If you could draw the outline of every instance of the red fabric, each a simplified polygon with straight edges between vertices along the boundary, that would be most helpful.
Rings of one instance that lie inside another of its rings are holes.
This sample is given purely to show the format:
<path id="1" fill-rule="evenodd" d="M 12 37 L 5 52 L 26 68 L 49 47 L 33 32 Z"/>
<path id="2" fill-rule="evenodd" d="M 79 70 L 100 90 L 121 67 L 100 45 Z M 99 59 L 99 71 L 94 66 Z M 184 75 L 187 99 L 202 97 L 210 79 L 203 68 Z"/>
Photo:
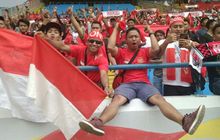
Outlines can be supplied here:
<path id="1" fill-rule="evenodd" d="M 118 127 L 110 126 L 105 126 L 105 129 L 104 127 L 106 134 L 103 136 L 96 136 L 92 134 L 87 133 L 81 130 L 76 133 L 76 135 L 70 140 L 178 140 L 187 134 L 184 132 L 178 132 L 166 134 L 153 132 L 148 132 L 140 130 L 135 129 Z M 41 139 L 44 140 L 65 140 L 65 138 L 63 134 L 59 131 L 57 130 L 48 135 Z"/>
<path id="2" fill-rule="evenodd" d="M 189 19 L 189 23 L 190 27 L 193 27 L 193 18 L 191 14 L 189 13 L 187 18 Z"/>
<path id="3" fill-rule="evenodd" d="M 38 37 L 37 37 L 34 43 L 34 53 L 32 62 L 36 67 L 55 87 L 61 91 L 63 96 L 69 100 L 71 104 L 72 104 L 87 118 L 89 118 L 93 113 L 97 107 L 103 100 L 105 98 L 105 94 L 102 89 L 99 88 L 89 79 L 77 68 L 64 58 L 61 54 L 57 52 L 57 50 L 45 41 Z M 78 124 L 74 124 L 72 125 L 76 125 Z"/>
<path id="4" fill-rule="evenodd" d="M 150 27 L 154 32 L 158 30 L 163 30 L 166 34 L 166 32 L 169 27 L 170 26 L 164 25 L 151 25 Z M 142 34 L 143 32 L 143 36 L 148 36 L 148 33 L 145 33 L 144 30 L 145 29 L 144 25 L 135 25 L 135 27 L 139 29 L 141 32 Z"/>
<path id="5" fill-rule="evenodd" d="M 189 67 L 183 67 L 185 68 L 181 68 L 181 81 L 188 82 L 188 83 L 192 83 L 191 71 Z M 166 62 L 169 63 L 175 63 L 175 57 L 176 53 L 174 48 L 167 48 L 166 53 Z M 176 76 L 175 78 L 176 72 L 176 68 L 168 68 L 166 69 L 167 73 L 167 79 L 170 80 L 176 80 Z M 185 50 L 181 50 L 181 62 L 184 63 L 189 62 L 189 52 Z"/>
<path id="6" fill-rule="evenodd" d="M 126 23 L 124 21 L 120 21 L 119 24 L 120 29 L 124 31 L 126 30 Z"/>
<path id="7" fill-rule="evenodd" d="M 125 83 L 137 81 L 141 81 L 143 82 L 150 83 L 150 82 L 147 76 L 147 69 L 140 69 L 138 70 L 126 70 L 126 73 L 124 77 L 124 81 Z M 135 53 L 130 51 L 126 48 L 119 48 L 117 56 L 115 57 L 117 64 L 127 64 L 133 56 L 134 54 Z M 149 62 L 149 48 L 144 48 L 140 49 L 135 59 L 132 63 L 133 64 L 145 64 Z"/>
<path id="8" fill-rule="evenodd" d="M 108 71 L 108 61 L 105 55 L 105 53 L 104 55 L 102 51 L 101 48 L 96 56 L 95 56 L 90 53 L 87 53 L 87 64 L 85 65 L 94 66 L 98 66 L 99 70 L 104 70 Z M 72 46 L 71 49 L 71 56 L 77 59 L 77 65 L 80 66 L 84 66 L 85 60 L 84 61 L 85 55 L 85 51 L 86 47 L 85 46 L 83 47 L 78 47 Z M 89 78 L 90 79 L 94 82 L 96 83 L 100 83 L 101 82 L 100 77 L 100 72 L 98 71 L 90 71 L 86 72 L 86 74 Z"/>
<path id="9" fill-rule="evenodd" d="M 179 16 L 177 16 L 175 17 L 170 19 L 170 26 L 175 23 L 183 23 L 184 22 L 183 17 Z"/>
<path id="10" fill-rule="evenodd" d="M 32 57 L 32 53 L 33 47 L 32 42 L 33 44 L 33 38 L 20 34 L 17 33 L 13 31 L 4 29 L 1 29 L 0 32 L 0 66 L 3 71 L 8 72 L 15 74 L 18 74 L 27 76 L 29 72 L 29 67 Z"/>

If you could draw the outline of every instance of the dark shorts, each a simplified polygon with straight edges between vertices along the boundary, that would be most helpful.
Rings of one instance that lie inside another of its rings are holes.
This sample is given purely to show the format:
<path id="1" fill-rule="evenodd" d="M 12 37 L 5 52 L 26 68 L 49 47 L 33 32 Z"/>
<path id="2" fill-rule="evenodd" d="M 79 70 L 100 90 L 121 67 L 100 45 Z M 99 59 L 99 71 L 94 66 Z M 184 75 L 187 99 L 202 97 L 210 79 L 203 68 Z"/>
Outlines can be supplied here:
<path id="1" fill-rule="evenodd" d="M 216 95 L 220 95 L 220 78 L 214 78 L 214 80 L 212 81 L 210 81 L 209 86 L 211 91 Z"/>
<path id="2" fill-rule="evenodd" d="M 185 95 L 189 95 L 194 94 L 194 91 L 192 87 L 186 87 L 178 86 L 164 85 L 164 96 L 176 96 Z"/>
<path id="3" fill-rule="evenodd" d="M 151 105 L 152 105 L 152 104 L 148 102 L 148 99 L 152 96 L 158 94 L 160 94 L 158 90 L 158 89 L 153 86 L 149 84 L 147 84 L 143 82 L 133 82 L 131 83 L 125 83 L 121 84 L 118 88 L 115 89 L 114 93 L 117 95 L 121 95 L 127 98 L 128 100 L 128 102 L 133 99 L 135 98 L 139 98 L 140 99 L 144 102 L 146 102 Z"/>

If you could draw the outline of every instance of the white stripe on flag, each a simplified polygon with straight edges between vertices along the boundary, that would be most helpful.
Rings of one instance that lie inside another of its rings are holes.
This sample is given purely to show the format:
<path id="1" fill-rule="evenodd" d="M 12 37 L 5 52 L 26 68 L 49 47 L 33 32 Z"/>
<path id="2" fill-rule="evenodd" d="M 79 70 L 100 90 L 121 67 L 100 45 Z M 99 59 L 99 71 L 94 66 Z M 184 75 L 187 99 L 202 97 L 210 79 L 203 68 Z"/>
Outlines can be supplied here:
<path id="1" fill-rule="evenodd" d="M 65 98 L 61 92 L 51 83 L 44 76 L 40 71 L 36 69 L 35 65 L 31 64 L 30 67 L 29 79 L 28 88 L 28 96 L 35 98 L 35 104 L 41 108 L 48 121 L 52 122 L 61 129 L 67 139 L 69 139 L 79 130 L 79 126 L 75 124 L 78 124 L 80 120 L 85 119 L 84 117 L 73 104 L 69 102 L 69 100 Z"/>
<path id="2" fill-rule="evenodd" d="M 15 117 L 22 119 L 29 120 L 27 121 L 41 122 L 45 122 L 47 121 L 42 113 L 39 108 L 37 108 L 34 104 L 34 100 L 31 98 L 26 96 L 27 84 L 27 76 L 18 75 L 5 72 L 0 69 L 0 107 L 8 109 L 12 110 L 11 111 L 12 116 Z"/>

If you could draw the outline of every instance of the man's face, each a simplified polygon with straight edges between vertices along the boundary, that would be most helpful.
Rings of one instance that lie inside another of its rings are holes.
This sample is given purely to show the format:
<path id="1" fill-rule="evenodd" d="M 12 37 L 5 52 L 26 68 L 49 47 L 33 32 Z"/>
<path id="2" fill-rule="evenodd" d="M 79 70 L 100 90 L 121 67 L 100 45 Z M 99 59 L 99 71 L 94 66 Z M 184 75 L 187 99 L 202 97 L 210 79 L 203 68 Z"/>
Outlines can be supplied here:
<path id="1" fill-rule="evenodd" d="M 190 26 L 188 22 L 186 21 L 184 21 L 184 25 L 185 31 L 188 31 L 190 28 Z"/>
<path id="2" fill-rule="evenodd" d="M 99 40 L 90 38 L 90 39 L 87 40 L 87 45 L 89 49 L 90 52 L 93 53 L 97 53 L 99 49 L 103 44 L 103 42 Z"/>
<path id="3" fill-rule="evenodd" d="M 214 32 L 213 35 L 214 42 L 215 41 L 220 41 L 220 27 L 217 27 Z"/>
<path id="4" fill-rule="evenodd" d="M 135 21 L 129 20 L 127 23 L 128 28 L 133 27 L 134 27 L 135 23 L 133 22 Z"/>
<path id="5" fill-rule="evenodd" d="M 26 33 L 28 30 L 28 25 L 22 22 L 19 22 L 19 29 L 21 33 Z"/>
<path id="6" fill-rule="evenodd" d="M 55 28 L 50 28 L 46 34 L 47 37 L 51 40 L 56 40 L 56 41 L 60 40 L 61 37 L 59 31 Z"/>
<path id="7" fill-rule="evenodd" d="M 157 33 L 155 33 L 155 38 L 156 36 L 157 41 L 161 41 L 159 40 L 165 39 L 165 35 L 159 32 Z"/>
<path id="8" fill-rule="evenodd" d="M 3 20 L 0 20 L 0 28 L 6 28 L 5 24 Z"/>
<path id="9" fill-rule="evenodd" d="M 116 23 L 117 23 L 116 20 L 112 19 L 111 21 L 110 19 L 110 23 L 112 27 L 115 27 Z"/>
<path id="10" fill-rule="evenodd" d="M 138 31 L 134 30 L 130 30 L 132 31 L 129 31 L 127 35 L 126 42 L 128 46 L 128 48 L 132 50 L 136 50 L 140 44 L 141 42 L 140 37 L 140 33 L 139 35 Z"/>
<path id="11" fill-rule="evenodd" d="M 171 29 L 171 33 L 176 33 L 178 37 L 182 32 L 183 34 L 185 30 L 184 25 L 184 23 L 180 22 L 175 22 L 177 23 L 173 23 L 170 28 Z"/>
<path id="12" fill-rule="evenodd" d="M 91 30 L 99 30 L 97 31 L 101 32 L 101 29 L 100 24 L 96 23 L 93 23 L 91 28 L 93 29 Z"/>

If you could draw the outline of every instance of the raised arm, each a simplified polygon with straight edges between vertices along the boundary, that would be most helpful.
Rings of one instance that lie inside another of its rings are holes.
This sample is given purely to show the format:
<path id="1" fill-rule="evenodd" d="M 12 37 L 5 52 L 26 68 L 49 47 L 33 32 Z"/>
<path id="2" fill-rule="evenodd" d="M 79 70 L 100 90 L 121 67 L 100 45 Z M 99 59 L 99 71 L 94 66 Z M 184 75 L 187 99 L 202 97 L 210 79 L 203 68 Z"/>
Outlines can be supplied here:
<path id="1" fill-rule="evenodd" d="M 67 13 L 69 16 L 72 24 L 78 33 L 80 38 L 83 39 L 84 38 L 84 34 L 83 29 L 82 29 L 74 16 L 74 14 L 72 8 L 73 7 L 69 7 L 67 10 Z"/>
<path id="2" fill-rule="evenodd" d="M 108 43 L 108 49 L 111 54 L 113 57 L 117 55 L 118 51 L 118 47 L 116 45 L 116 41 L 117 33 L 118 33 L 120 29 L 118 24 L 117 22 L 110 37 Z"/>
<path id="3" fill-rule="evenodd" d="M 154 34 L 154 31 L 149 27 L 151 26 L 147 25 L 146 24 L 145 29 L 149 34 L 150 39 L 151 41 L 150 54 L 150 58 L 154 58 L 158 56 L 159 51 L 160 51 L 158 42 Z"/>

